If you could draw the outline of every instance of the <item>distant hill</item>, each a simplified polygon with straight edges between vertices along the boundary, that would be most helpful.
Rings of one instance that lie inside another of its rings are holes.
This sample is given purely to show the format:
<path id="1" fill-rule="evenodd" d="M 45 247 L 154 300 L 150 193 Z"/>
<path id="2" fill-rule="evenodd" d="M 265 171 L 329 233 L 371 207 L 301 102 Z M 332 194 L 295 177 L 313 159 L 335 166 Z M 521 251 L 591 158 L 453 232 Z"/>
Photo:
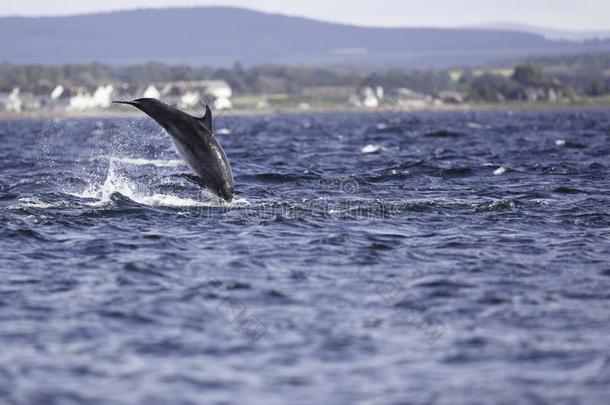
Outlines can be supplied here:
<path id="1" fill-rule="evenodd" d="M 550 40 L 536 34 L 501 30 L 404 28 L 369 28 L 322 22 L 303 18 L 257 12 L 244 9 L 221 7 L 200 7 L 192 8 L 150 9 L 61 17 L 0 17 L 0 62 L 48 64 L 98 62 L 113 64 L 122 64 L 156 60 L 164 62 L 214 66 L 227 66 L 239 61 L 246 65 L 273 63 L 284 64 L 371 66 L 395 66 L 419 68 L 478 65 L 505 58 L 576 52 L 591 52 L 610 49 L 610 41 L 596 41 L 581 43 Z"/>
<path id="2" fill-rule="evenodd" d="M 559 40 L 582 41 L 597 39 L 606 39 L 610 38 L 610 30 L 600 30 L 596 31 L 588 30 L 581 31 L 552 29 L 521 24 L 505 23 L 498 23 L 496 24 L 488 24 L 476 27 L 481 29 L 504 30 L 538 34 L 544 36 L 545 38 Z"/>

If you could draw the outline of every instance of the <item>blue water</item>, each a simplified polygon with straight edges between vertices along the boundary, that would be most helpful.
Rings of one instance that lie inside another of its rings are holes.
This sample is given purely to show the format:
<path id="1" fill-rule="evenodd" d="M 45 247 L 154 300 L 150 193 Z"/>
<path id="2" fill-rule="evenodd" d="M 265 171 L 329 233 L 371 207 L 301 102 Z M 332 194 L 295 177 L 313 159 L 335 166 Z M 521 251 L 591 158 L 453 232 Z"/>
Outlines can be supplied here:
<path id="1" fill-rule="evenodd" d="M 610 114 L 603 111 L 332 115 L 252 117 L 220 116 L 215 125 L 236 177 L 236 202 L 221 205 L 178 176 L 187 172 L 163 131 L 147 118 L 24 120 L 0 121 L 0 402 L 20 404 L 133 403 L 164 404 L 406 404 L 606 404 L 610 395 Z"/>

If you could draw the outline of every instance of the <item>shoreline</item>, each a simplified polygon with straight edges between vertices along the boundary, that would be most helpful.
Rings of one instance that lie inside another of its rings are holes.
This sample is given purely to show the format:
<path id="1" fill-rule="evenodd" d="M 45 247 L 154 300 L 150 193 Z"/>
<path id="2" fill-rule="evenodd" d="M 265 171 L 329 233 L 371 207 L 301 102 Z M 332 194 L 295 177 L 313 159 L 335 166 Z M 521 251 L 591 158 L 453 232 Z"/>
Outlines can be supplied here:
<path id="1" fill-rule="evenodd" d="M 376 109 L 368 108 L 339 107 L 335 108 L 313 108 L 305 110 L 297 108 L 291 108 L 256 110 L 223 110 L 216 112 L 216 117 L 231 116 L 262 116 L 324 114 L 370 114 L 389 115 L 423 113 L 505 111 L 552 111 L 594 109 L 592 110 L 610 108 L 610 103 L 607 99 L 602 101 L 586 100 L 581 102 L 565 103 L 494 103 L 472 104 L 429 106 L 418 108 L 406 108 L 391 110 L 386 110 L 382 107 Z M 28 111 L 20 113 L 0 111 L 0 120 L 39 119 L 83 119 L 106 118 L 134 118 L 143 116 L 139 111 L 122 110 L 117 108 L 111 108 L 102 110 L 72 111 Z M 190 110 L 188 112 L 194 115 L 202 115 L 202 112 Z"/>

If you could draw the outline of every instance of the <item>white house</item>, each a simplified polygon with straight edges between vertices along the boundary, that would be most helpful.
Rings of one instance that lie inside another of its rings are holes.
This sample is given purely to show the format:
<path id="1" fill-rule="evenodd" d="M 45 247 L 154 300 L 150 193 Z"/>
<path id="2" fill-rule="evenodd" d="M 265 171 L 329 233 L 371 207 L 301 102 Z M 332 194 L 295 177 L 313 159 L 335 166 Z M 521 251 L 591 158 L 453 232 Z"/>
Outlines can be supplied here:
<path id="1" fill-rule="evenodd" d="M 83 110 L 97 108 L 109 108 L 112 102 L 112 94 L 115 88 L 111 85 L 107 85 L 105 86 L 100 86 L 94 91 L 93 95 L 81 89 L 77 94 L 70 99 L 68 110 Z"/>
<path id="2" fill-rule="evenodd" d="M 424 108 L 431 105 L 434 105 L 435 101 L 433 97 L 407 88 L 400 88 L 396 90 L 396 102 L 398 107 L 405 109 L 417 109 Z"/>
<path id="3" fill-rule="evenodd" d="M 230 99 L 232 96 L 232 89 L 226 81 L 222 80 L 210 80 L 206 81 L 202 81 L 201 83 L 205 90 L 207 94 L 216 98 L 223 98 Z"/>
<path id="4" fill-rule="evenodd" d="M 369 86 L 362 88 L 355 94 L 350 97 L 349 103 L 356 107 L 362 107 L 372 109 L 378 108 L 384 96 L 384 92 L 382 87 L 378 87 L 374 88 Z"/>
<path id="5" fill-rule="evenodd" d="M 83 110 L 93 108 L 93 99 L 90 93 L 84 91 L 79 89 L 76 95 L 72 96 L 69 101 L 68 110 Z"/>
<path id="6" fill-rule="evenodd" d="M 193 91 L 186 91 L 180 98 L 180 100 L 178 104 L 178 107 L 184 109 L 189 109 L 195 107 L 199 102 L 201 98 L 199 92 Z"/>
<path id="7" fill-rule="evenodd" d="M 464 97 L 460 92 L 454 91 L 442 91 L 438 93 L 438 97 L 443 103 L 450 104 L 460 104 L 464 102 Z"/>
<path id="8" fill-rule="evenodd" d="M 215 109 L 231 109 L 233 106 L 232 101 L 230 100 L 233 94 L 230 86 L 225 80 L 202 80 L 204 81 L 192 82 L 191 85 L 197 88 L 202 88 L 204 94 L 214 100 L 213 103 Z"/>
<path id="9" fill-rule="evenodd" d="M 149 85 L 145 90 L 142 96 L 144 98 L 148 98 L 159 99 L 161 96 L 161 92 L 153 85 Z"/>
<path id="10" fill-rule="evenodd" d="M 233 90 L 225 80 L 200 80 L 199 81 L 185 82 L 177 82 L 173 84 L 183 89 L 185 95 L 190 92 L 199 91 L 200 93 L 213 99 L 214 107 L 219 110 L 228 109 L 232 108 L 234 104 L 230 101 L 233 96 Z M 201 99 L 201 96 L 197 101 L 198 103 Z"/>
<path id="11" fill-rule="evenodd" d="M 179 81 L 163 83 L 157 83 L 149 85 L 144 92 L 143 97 L 162 99 L 167 103 L 184 109 L 191 109 L 199 105 L 203 102 L 211 104 L 217 109 L 229 109 L 233 106 L 230 99 L 233 94 L 232 89 L 226 81 L 222 80 L 202 80 L 198 81 Z"/>
<path id="12" fill-rule="evenodd" d="M 384 89 L 384 88 L 380 86 L 377 86 L 375 90 L 376 96 L 379 100 L 383 100 L 385 94 Z"/>
<path id="13" fill-rule="evenodd" d="M 64 94 L 65 88 L 61 85 L 57 85 L 52 91 L 50 96 L 51 98 L 51 100 L 57 100 Z"/>
<path id="14" fill-rule="evenodd" d="M 373 109 L 378 107 L 380 103 L 378 96 L 374 90 L 370 87 L 366 87 L 364 91 L 364 97 L 363 95 L 362 103 L 365 108 L 369 108 Z"/>
<path id="15" fill-rule="evenodd" d="M 218 110 L 224 110 L 233 108 L 233 106 L 232 102 L 229 98 L 223 97 L 218 97 L 214 102 L 214 108 Z"/>
<path id="16" fill-rule="evenodd" d="M 0 94 L 0 107 L 7 111 L 19 113 L 22 109 L 23 103 L 20 96 L 20 88 L 14 88 L 11 93 Z"/>
<path id="17" fill-rule="evenodd" d="M 107 108 L 111 106 L 112 102 L 112 95 L 114 91 L 114 87 L 111 85 L 107 85 L 105 86 L 101 86 L 97 88 L 93 96 L 95 101 L 96 107 Z"/>

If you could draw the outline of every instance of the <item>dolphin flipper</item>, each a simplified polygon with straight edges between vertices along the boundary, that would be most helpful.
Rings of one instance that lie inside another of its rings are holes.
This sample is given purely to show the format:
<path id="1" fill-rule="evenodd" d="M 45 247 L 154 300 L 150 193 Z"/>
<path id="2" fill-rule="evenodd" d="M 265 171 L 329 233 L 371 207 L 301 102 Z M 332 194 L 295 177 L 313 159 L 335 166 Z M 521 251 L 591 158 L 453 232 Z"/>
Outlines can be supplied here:
<path id="1" fill-rule="evenodd" d="M 182 177 L 191 183 L 195 185 L 199 186 L 203 188 L 207 188 L 204 184 L 203 180 L 199 177 L 194 175 L 188 174 L 181 174 L 180 176 Z"/>

